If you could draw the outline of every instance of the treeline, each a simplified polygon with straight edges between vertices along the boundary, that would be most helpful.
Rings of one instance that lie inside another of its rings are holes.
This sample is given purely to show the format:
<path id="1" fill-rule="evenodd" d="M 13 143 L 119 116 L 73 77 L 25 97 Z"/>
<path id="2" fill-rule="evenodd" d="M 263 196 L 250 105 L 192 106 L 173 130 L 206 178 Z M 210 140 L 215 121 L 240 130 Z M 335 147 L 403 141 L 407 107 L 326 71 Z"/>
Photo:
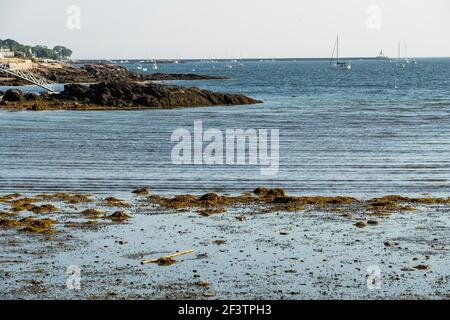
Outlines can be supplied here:
<path id="1" fill-rule="evenodd" d="M 59 60 L 68 59 L 72 54 L 72 50 L 69 49 L 63 46 L 56 46 L 52 49 L 42 45 L 32 46 L 23 45 L 14 40 L 10 39 L 2 40 L 0 38 L 0 47 L 7 48 L 16 53 L 16 56 L 32 59 L 33 58 L 48 59 Z"/>

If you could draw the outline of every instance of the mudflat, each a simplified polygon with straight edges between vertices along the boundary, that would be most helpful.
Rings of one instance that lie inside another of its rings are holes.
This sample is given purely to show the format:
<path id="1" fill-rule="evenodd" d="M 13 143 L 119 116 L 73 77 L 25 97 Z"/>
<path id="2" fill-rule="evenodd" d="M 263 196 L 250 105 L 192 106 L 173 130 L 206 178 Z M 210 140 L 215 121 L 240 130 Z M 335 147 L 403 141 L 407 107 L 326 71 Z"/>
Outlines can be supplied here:
<path id="1" fill-rule="evenodd" d="M 231 195 L 213 193 L 166 196 L 152 194 L 148 188 L 140 188 L 124 196 L 63 193 L 49 194 L 9 194 L 0 196 L 0 273 L 3 283 L 0 298 L 46 299 L 51 298 L 76 299 L 244 299 L 248 298 L 299 299 L 373 299 L 377 298 L 404 299 L 448 299 L 449 263 L 449 215 L 450 199 L 427 196 L 412 198 L 396 195 L 367 199 L 342 196 L 290 196 L 282 189 L 257 188 L 253 192 Z M 69 286 L 78 275 L 79 289 Z"/>

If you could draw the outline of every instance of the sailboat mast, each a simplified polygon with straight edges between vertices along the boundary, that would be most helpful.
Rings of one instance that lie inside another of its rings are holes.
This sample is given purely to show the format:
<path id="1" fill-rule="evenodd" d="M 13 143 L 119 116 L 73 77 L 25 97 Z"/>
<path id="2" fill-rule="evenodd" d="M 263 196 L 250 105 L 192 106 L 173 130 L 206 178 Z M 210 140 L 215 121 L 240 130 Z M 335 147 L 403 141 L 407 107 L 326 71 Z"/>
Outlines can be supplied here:
<path id="1" fill-rule="evenodd" d="M 401 57 L 401 44 L 402 43 L 398 42 L 398 58 L 400 61 Z"/>
<path id="2" fill-rule="evenodd" d="M 337 52 L 337 62 L 339 59 L 339 38 L 337 35 L 336 44 L 337 48 L 336 46 Z"/>

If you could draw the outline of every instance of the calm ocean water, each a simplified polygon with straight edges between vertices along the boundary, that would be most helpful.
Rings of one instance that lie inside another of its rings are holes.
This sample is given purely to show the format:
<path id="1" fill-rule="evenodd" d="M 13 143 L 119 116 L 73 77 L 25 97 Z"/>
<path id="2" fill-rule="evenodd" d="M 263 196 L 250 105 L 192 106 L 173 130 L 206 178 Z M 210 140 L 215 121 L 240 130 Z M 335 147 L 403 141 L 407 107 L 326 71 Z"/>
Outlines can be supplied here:
<path id="1" fill-rule="evenodd" d="M 394 193 L 409 195 L 429 193 L 448 196 L 450 172 L 450 59 L 419 59 L 417 64 L 403 68 L 385 61 L 354 61 L 351 72 L 340 72 L 327 69 L 327 62 L 246 62 L 244 67 L 236 65 L 228 71 L 223 63 L 192 63 L 173 65 L 161 64 L 159 72 L 191 72 L 216 75 L 228 75 L 232 79 L 221 81 L 183 81 L 174 83 L 219 91 L 242 93 L 265 102 L 259 105 L 165 110 L 85 112 L 76 111 L 36 112 L 0 112 L 0 193 L 11 192 L 78 191 L 98 193 L 115 193 L 128 192 L 136 186 L 149 185 L 155 192 L 168 193 L 204 192 L 212 190 L 232 193 L 251 190 L 260 185 L 283 187 L 291 194 L 342 194 L 366 196 Z M 170 154 L 174 144 L 169 140 L 173 131 L 181 126 L 192 131 L 194 120 L 202 120 L 204 129 L 251 128 L 280 128 L 280 167 L 278 175 L 271 177 L 261 176 L 258 166 L 180 166 L 171 163 Z M 137 70 L 137 65 L 127 65 L 132 69 Z"/>

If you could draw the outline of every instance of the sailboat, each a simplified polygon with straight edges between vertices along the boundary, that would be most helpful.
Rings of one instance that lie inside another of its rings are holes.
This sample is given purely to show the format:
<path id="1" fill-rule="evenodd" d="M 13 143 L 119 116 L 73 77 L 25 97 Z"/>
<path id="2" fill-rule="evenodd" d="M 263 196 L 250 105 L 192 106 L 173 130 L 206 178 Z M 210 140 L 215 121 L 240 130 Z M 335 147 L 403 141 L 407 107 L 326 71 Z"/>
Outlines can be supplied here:
<path id="1" fill-rule="evenodd" d="M 157 70 L 158 68 L 158 66 L 156 60 L 154 60 L 152 67 L 153 70 Z"/>
<path id="2" fill-rule="evenodd" d="M 405 63 L 409 64 L 410 62 L 410 61 L 407 55 L 407 44 L 405 43 L 404 45 L 405 57 L 404 59 Z"/>
<path id="3" fill-rule="evenodd" d="M 401 57 L 401 42 L 398 42 L 398 52 L 397 65 L 401 67 L 402 68 L 406 68 L 407 64 L 409 64 L 409 60 L 407 58 L 405 53 L 405 58 L 404 61 Z M 406 45 L 405 47 L 405 51 L 406 53 Z"/>
<path id="4" fill-rule="evenodd" d="M 346 62 L 340 62 L 339 59 L 339 37 L 337 36 L 332 56 L 330 60 L 330 68 L 336 70 L 350 70 L 352 65 Z M 334 63 L 333 64 L 334 54 L 336 51 L 336 62 Z"/>
<path id="5" fill-rule="evenodd" d="M 414 59 L 412 59 L 412 60 L 408 58 L 407 44 L 405 44 L 405 62 L 408 64 L 417 64 L 417 61 Z"/>
<path id="6" fill-rule="evenodd" d="M 376 58 L 378 60 L 389 60 L 389 56 L 388 58 L 384 53 L 382 49 Z"/>

